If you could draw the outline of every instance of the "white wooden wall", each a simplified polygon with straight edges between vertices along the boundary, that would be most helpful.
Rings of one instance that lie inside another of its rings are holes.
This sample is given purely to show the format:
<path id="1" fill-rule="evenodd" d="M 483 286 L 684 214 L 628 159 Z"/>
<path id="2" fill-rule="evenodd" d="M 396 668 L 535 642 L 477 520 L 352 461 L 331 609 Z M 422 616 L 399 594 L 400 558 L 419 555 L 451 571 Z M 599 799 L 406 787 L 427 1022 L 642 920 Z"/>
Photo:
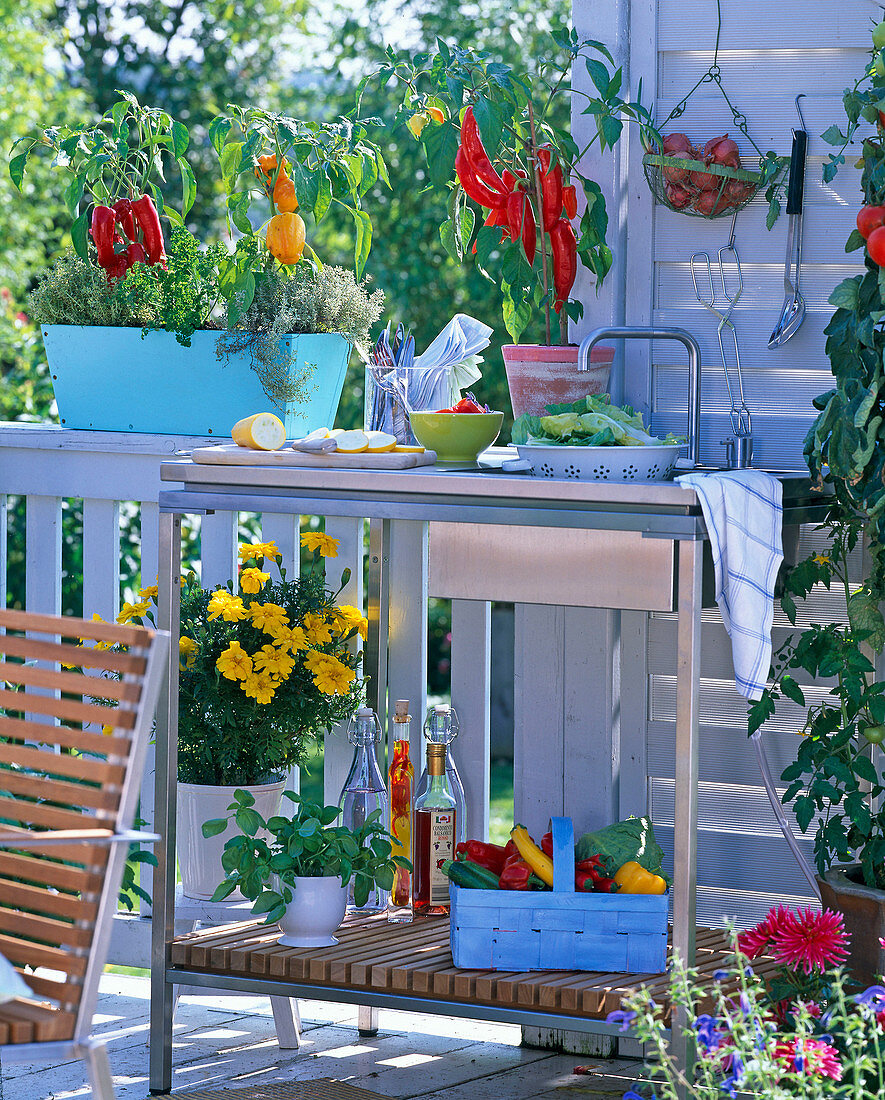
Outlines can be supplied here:
<path id="1" fill-rule="evenodd" d="M 779 0 L 722 0 L 723 20 L 719 59 L 723 82 L 759 147 L 789 156 L 798 93 L 809 134 L 801 286 L 809 311 L 799 334 L 776 351 L 765 347 L 781 308 L 787 220 L 784 214 L 770 233 L 765 228 L 766 203 L 759 198 L 737 216 L 736 236 L 743 269 L 744 293 L 734 315 L 742 353 L 746 401 L 752 410 L 756 465 L 773 469 L 802 469 L 801 442 L 815 414 L 810 400 L 832 384 L 822 335 L 831 311 L 826 299 L 839 280 L 860 270 L 857 253 L 846 256 L 843 249 L 861 198 L 853 155 L 831 185 L 821 183 L 821 164 L 829 149 L 818 136 L 830 123 L 842 121 L 841 93 L 861 73 L 870 45 L 870 28 L 882 15 L 875 0 Z M 716 608 L 704 613 L 698 911 L 700 924 L 734 914 L 743 925 L 755 921 L 774 901 L 805 902 L 809 891 L 780 833 L 762 788 L 746 729 L 746 705 L 733 689 L 730 646 Z M 579 283 L 588 312 L 576 335 L 607 322 L 686 327 L 703 349 L 702 459 L 719 465 L 725 460 L 719 441 L 731 433 L 714 320 L 695 299 L 688 262 L 693 251 L 716 253 L 728 241 L 730 218 L 702 221 L 655 206 L 642 174 L 641 149 L 634 133 L 615 157 L 595 158 L 590 166 L 607 193 L 616 266 L 601 296 Z M 620 711 L 620 763 L 616 781 L 621 815 L 651 811 L 663 846 L 672 849 L 676 624 L 672 616 L 620 615 L 621 684 L 645 683 L 645 692 L 623 692 Z M 702 0 L 688 7 L 673 0 L 573 0 L 578 32 L 611 43 L 635 93 L 641 76 L 644 102 L 652 102 L 661 121 L 711 63 L 716 29 L 716 0 Z M 616 357 L 612 393 L 648 413 L 656 430 L 686 430 L 687 370 L 678 345 L 633 343 Z M 753 149 L 735 129 L 728 108 L 714 84 L 696 91 L 683 117 L 665 129 L 684 131 L 696 142 L 728 131 L 750 163 Z M 801 710 L 788 704 L 766 728 L 765 742 L 775 776 L 794 757 Z M 841 618 L 838 599 L 824 595 L 814 600 L 811 616 L 818 623 Z M 789 623 L 778 613 L 775 620 L 775 646 L 785 637 Z M 572 123 L 579 140 L 589 123 L 578 113 Z M 816 544 L 806 532 L 801 552 Z"/>

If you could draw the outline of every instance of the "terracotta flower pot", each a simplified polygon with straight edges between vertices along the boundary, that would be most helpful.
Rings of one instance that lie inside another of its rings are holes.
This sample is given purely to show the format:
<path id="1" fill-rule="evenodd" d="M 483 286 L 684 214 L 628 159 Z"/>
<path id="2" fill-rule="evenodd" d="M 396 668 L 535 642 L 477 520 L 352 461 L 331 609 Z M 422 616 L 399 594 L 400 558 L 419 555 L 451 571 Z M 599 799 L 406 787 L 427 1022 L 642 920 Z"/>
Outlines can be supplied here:
<path id="1" fill-rule="evenodd" d="M 574 345 L 556 346 L 530 345 L 504 345 L 503 353 L 514 418 L 525 413 L 536 416 L 545 415 L 546 405 L 573 402 L 587 395 L 607 392 L 614 348 L 596 346 L 592 349 L 590 368 L 586 373 L 577 371 L 578 347 Z"/>
<path id="2" fill-rule="evenodd" d="M 824 876 L 816 878 L 821 890 L 821 900 L 824 907 L 840 912 L 843 916 L 845 927 L 851 939 L 849 956 L 845 965 L 864 986 L 878 983 L 885 970 L 885 952 L 878 941 L 885 936 L 885 891 L 871 888 L 853 880 L 848 874 L 859 870 L 859 864 L 830 869 Z"/>

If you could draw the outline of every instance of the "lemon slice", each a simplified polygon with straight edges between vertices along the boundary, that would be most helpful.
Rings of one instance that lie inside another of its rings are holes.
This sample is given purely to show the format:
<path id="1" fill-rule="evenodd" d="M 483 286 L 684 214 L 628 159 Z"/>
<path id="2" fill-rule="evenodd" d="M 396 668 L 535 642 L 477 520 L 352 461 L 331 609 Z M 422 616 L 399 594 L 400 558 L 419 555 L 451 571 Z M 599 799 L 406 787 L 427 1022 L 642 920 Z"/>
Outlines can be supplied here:
<path id="1" fill-rule="evenodd" d="M 425 448 L 422 446 L 402 445 L 398 445 L 393 448 L 393 453 L 425 453 Z"/>
<path id="2" fill-rule="evenodd" d="M 366 433 L 358 429 L 343 431 L 335 436 L 337 447 L 337 453 L 348 454 L 355 454 L 367 451 L 368 441 Z"/>
<path id="3" fill-rule="evenodd" d="M 300 442 L 305 442 L 330 438 L 331 433 L 327 427 L 320 427 L 311 432 L 303 438 Z"/>
<path id="4" fill-rule="evenodd" d="M 275 414 L 265 412 L 252 415 L 237 422 L 232 429 L 232 437 L 235 443 L 244 448 L 268 451 L 278 450 L 286 441 L 286 433 L 283 423 Z"/>
<path id="5" fill-rule="evenodd" d="M 368 443 L 366 449 L 368 453 L 384 453 L 393 451 L 397 444 L 396 437 L 392 434 L 381 431 L 370 431 L 365 433 L 367 437 Z"/>

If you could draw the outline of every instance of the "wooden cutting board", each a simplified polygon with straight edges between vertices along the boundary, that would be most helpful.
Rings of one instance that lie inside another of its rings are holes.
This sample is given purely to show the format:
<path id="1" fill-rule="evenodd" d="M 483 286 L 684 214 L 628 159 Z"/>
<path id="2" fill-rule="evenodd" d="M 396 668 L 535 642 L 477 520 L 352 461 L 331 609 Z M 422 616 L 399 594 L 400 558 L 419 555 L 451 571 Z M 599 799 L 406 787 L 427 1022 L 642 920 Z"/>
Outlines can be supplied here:
<path id="1" fill-rule="evenodd" d="M 317 454 L 297 451 L 287 448 L 276 451 L 265 451 L 251 450 L 232 443 L 210 447 L 196 448 L 190 453 L 194 462 L 206 464 L 227 464 L 245 466 L 283 466 L 321 468 L 397 470 L 433 465 L 436 461 L 436 452 L 430 451 L 419 453 L 340 454 L 336 452 Z"/>

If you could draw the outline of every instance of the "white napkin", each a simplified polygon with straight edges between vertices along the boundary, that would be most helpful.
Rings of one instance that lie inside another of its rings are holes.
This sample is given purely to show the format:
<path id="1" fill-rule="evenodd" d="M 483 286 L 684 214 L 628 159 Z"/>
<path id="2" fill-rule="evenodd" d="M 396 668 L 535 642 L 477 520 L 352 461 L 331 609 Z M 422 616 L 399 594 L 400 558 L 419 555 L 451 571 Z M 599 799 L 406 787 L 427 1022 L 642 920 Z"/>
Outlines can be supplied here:
<path id="1" fill-rule="evenodd" d="M 34 994 L 9 961 L 0 954 L 0 1004 L 18 997 L 34 998 Z"/>
<path id="2" fill-rule="evenodd" d="M 694 489 L 699 498 L 710 539 L 715 571 L 716 598 L 724 624 L 731 638 L 736 689 L 743 697 L 753 700 L 760 698 L 768 680 L 771 661 L 771 630 L 774 608 L 774 585 L 783 556 L 782 543 L 782 486 L 779 480 L 761 471 L 736 470 L 707 473 L 690 473 L 675 478 L 679 483 Z"/>

